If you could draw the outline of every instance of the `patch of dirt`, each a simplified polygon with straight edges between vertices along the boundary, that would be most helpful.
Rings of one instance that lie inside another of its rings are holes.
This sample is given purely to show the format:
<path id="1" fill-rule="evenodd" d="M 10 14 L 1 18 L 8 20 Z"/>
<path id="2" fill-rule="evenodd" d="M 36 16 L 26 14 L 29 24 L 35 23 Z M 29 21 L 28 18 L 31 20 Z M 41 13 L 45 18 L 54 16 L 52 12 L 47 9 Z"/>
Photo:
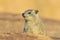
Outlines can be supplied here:
<path id="1" fill-rule="evenodd" d="M 53 40 L 53 39 L 47 36 L 43 35 L 32 35 L 34 34 L 29 35 L 25 33 L 0 33 L 0 40 Z"/>

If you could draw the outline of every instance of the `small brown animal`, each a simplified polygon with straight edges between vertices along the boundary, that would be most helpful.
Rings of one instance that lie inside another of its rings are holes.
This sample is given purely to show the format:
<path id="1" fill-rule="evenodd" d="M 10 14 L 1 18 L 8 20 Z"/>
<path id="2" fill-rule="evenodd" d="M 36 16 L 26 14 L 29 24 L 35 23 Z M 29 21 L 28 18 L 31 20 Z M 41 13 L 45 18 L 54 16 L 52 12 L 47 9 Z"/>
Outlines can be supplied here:
<path id="1" fill-rule="evenodd" d="M 26 10 L 22 15 L 24 17 L 25 21 L 25 23 L 24 32 L 29 33 L 37 34 L 37 35 L 41 34 L 42 35 L 46 35 L 47 34 L 46 31 L 45 27 L 39 15 L 38 14 L 38 10 L 28 9 L 30 10 Z"/>

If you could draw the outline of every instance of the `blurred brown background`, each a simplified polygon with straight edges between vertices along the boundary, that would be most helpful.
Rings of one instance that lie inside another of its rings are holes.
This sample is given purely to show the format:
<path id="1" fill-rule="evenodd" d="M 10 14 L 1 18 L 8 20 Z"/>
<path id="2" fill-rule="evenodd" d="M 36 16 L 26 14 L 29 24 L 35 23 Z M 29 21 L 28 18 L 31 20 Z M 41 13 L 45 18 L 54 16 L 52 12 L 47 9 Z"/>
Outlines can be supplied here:
<path id="1" fill-rule="evenodd" d="M 16 33 L 20 32 L 18 33 L 22 32 L 24 25 L 24 20 L 22 16 L 21 15 L 25 10 L 30 9 L 38 9 L 40 11 L 39 14 L 41 17 L 46 27 L 48 34 L 48 35 L 56 37 L 60 37 L 59 34 L 60 36 L 60 0 L 0 0 L 0 33 L 5 32 L 18 32 Z"/>
<path id="2" fill-rule="evenodd" d="M 40 10 L 40 15 L 43 17 L 56 20 L 60 20 L 60 14 L 59 16 L 60 12 L 60 0 L 0 0 L 0 12 L 5 12 L 16 13 L 18 13 L 16 14 L 21 13 L 28 9 L 36 9 Z"/>

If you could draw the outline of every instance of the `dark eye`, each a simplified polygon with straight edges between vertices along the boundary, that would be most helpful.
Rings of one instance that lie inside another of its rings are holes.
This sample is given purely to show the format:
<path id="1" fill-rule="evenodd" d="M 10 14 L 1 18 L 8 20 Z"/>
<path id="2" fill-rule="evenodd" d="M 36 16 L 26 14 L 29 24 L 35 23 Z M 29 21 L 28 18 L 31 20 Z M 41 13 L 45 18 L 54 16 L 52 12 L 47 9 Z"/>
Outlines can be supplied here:
<path id="1" fill-rule="evenodd" d="M 31 14 L 31 12 L 28 12 L 28 14 Z"/>

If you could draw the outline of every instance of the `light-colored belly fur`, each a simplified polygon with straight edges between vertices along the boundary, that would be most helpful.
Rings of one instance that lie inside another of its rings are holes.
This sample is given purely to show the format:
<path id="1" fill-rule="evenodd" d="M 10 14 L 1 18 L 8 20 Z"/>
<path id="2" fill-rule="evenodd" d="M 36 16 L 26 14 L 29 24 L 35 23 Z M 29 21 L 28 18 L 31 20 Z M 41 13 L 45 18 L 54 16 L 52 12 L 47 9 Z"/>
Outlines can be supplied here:
<path id="1" fill-rule="evenodd" d="M 33 33 L 33 34 L 42 34 L 42 35 L 46 35 L 46 30 L 45 30 L 45 27 L 41 20 L 39 17 L 38 18 L 35 18 L 35 19 L 34 18 L 30 20 L 27 20 L 27 22 L 25 22 L 25 30 L 24 31 L 28 33 Z M 34 20 L 33 19 L 34 19 Z"/>

